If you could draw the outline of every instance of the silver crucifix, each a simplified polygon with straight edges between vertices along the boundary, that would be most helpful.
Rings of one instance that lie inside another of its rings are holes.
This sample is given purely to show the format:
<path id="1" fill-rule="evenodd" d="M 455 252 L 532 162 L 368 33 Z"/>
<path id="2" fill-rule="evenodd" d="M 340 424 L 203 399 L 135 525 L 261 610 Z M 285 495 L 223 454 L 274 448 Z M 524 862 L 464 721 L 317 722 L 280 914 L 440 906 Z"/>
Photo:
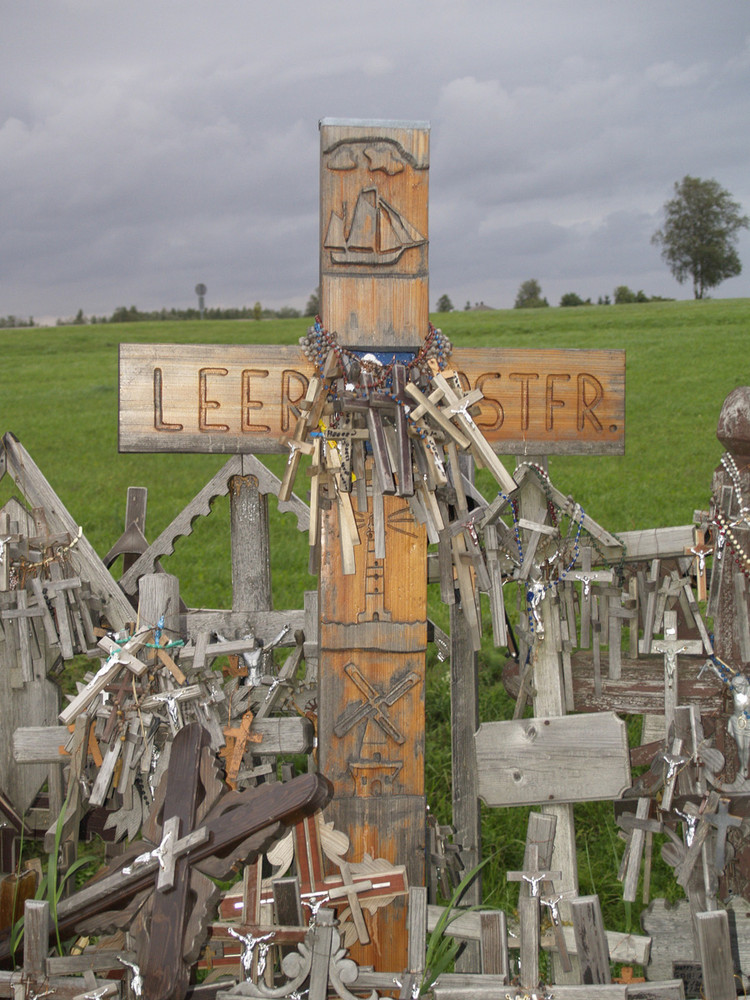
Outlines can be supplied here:
<path id="1" fill-rule="evenodd" d="M 123 868 L 121 873 L 127 876 L 133 874 L 134 870 L 154 860 L 158 861 L 159 866 L 163 871 L 165 868 L 165 862 L 166 850 L 168 843 L 171 838 L 171 832 L 167 832 L 158 846 L 151 851 L 142 853 L 135 858 L 132 864 Z"/>
<path id="2" fill-rule="evenodd" d="M 269 946 L 267 944 L 263 949 L 263 942 L 267 942 L 274 937 L 273 931 L 263 936 L 256 937 L 251 933 L 244 935 L 238 932 L 233 927 L 227 927 L 228 933 L 243 944 L 241 959 L 242 968 L 248 981 L 252 974 L 252 967 L 255 950 L 259 946 L 258 977 L 262 976 L 265 969 L 266 958 Z"/>

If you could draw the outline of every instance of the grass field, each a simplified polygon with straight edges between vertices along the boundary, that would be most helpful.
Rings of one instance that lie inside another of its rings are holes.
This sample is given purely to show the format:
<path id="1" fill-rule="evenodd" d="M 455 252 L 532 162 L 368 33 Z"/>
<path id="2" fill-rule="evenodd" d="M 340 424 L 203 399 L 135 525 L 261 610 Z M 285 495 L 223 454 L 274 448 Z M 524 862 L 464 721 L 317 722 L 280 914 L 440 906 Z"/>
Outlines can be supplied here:
<path id="1" fill-rule="evenodd" d="M 551 458 L 549 472 L 556 486 L 579 501 L 590 516 L 611 531 L 689 523 L 695 509 L 708 506 L 712 473 L 723 451 L 714 434 L 722 400 L 732 388 L 750 382 L 746 345 L 750 323 L 750 300 L 712 300 L 637 305 L 443 314 L 431 318 L 459 345 L 504 347 L 623 348 L 627 353 L 626 410 L 626 453 L 624 457 Z M 147 536 L 154 538 L 224 462 L 219 455 L 119 455 L 117 451 L 117 354 L 119 342 L 222 343 L 293 343 L 306 330 L 306 320 L 280 321 L 192 321 L 0 331 L 0 433 L 15 432 L 101 555 L 106 552 L 122 531 L 126 490 L 131 484 L 149 487 Z M 210 518 L 200 520 L 164 566 L 180 578 L 182 594 L 189 606 L 231 606 L 228 501 L 220 497 Z M 608 926 L 625 929 L 632 922 L 615 878 L 622 846 L 602 817 L 612 808 L 576 807 L 581 890 L 600 893 Z M 430 805 L 444 823 L 450 819 L 449 695 L 444 664 L 429 662 L 427 782 Z M 302 591 L 316 587 L 307 571 L 307 542 L 289 515 L 273 517 L 271 545 L 274 601 L 277 608 L 300 608 Z M 489 904 L 508 906 L 518 890 L 505 891 L 504 871 L 520 866 L 525 816 L 515 809 L 485 817 L 485 850 L 496 854 L 484 877 Z M 506 718 L 510 707 L 499 680 L 504 656 L 486 641 L 480 660 L 481 719 Z M 448 617 L 435 592 L 430 594 L 430 614 L 444 626 Z M 656 894 L 666 894 L 671 877 L 657 866 Z M 0 506 L 13 491 L 8 477 L 0 482 Z M 286 459 L 272 455 L 266 463 L 279 475 Z M 497 489 L 479 475 L 479 486 L 491 497 Z M 304 477 L 298 477 L 297 490 L 304 495 Z"/>

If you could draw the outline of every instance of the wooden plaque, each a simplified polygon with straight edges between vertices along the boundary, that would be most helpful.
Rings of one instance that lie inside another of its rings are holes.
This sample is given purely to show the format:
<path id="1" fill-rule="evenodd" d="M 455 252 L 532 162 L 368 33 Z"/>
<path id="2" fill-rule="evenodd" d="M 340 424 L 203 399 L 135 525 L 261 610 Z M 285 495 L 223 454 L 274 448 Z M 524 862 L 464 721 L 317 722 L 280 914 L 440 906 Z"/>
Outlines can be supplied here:
<path id="1" fill-rule="evenodd" d="M 313 369 L 298 346 L 134 344 L 120 344 L 119 450 L 125 452 L 279 453 L 285 451 L 284 439 L 294 430 L 294 408 L 304 396 Z M 450 360 L 466 389 L 479 388 L 484 394 L 476 421 L 496 452 L 503 454 L 623 454 L 625 437 L 625 352 L 621 350 L 486 349 L 456 348 Z"/>
<path id="2" fill-rule="evenodd" d="M 579 715 L 485 723 L 480 726 L 475 737 L 480 797 L 492 807 L 617 799 L 631 783 L 626 724 L 613 713 L 594 713 Z"/>

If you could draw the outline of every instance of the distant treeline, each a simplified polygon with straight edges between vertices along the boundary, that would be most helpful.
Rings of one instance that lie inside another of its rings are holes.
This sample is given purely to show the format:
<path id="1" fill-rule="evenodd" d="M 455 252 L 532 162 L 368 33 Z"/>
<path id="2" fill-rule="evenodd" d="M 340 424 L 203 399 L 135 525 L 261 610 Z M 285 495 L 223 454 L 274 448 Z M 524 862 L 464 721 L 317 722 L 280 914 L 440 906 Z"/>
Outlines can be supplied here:
<path id="1" fill-rule="evenodd" d="M 4 317 L 0 317 L 0 329 L 20 328 L 33 327 L 36 325 L 32 316 L 26 319 L 11 314 Z"/>
<path id="2" fill-rule="evenodd" d="M 202 318 L 200 310 L 194 307 L 183 309 L 172 308 L 149 311 L 143 311 L 134 306 L 118 306 L 110 316 L 86 316 L 81 309 L 74 318 L 58 319 L 57 326 L 117 323 L 122 322 L 193 320 Z M 250 320 L 299 318 L 303 314 L 301 310 L 288 306 L 284 306 L 277 310 L 263 307 L 259 301 L 252 306 L 222 308 L 216 307 L 203 309 L 203 318 L 214 320 Z M 308 311 L 310 304 L 303 315 L 314 315 L 316 313 Z"/>

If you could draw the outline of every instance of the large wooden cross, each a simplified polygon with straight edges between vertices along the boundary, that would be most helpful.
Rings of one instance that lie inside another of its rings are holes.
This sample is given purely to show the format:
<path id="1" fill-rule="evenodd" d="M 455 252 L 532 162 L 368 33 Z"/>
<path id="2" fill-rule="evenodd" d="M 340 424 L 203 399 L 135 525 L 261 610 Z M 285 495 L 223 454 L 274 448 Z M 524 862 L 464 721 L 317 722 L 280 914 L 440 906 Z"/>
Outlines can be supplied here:
<path id="1" fill-rule="evenodd" d="M 425 528 L 414 521 L 400 481 L 395 496 L 381 455 L 379 406 L 400 407 L 370 391 L 364 376 L 362 396 L 369 396 L 368 429 L 375 456 L 346 504 L 320 502 L 317 477 L 312 477 L 311 520 L 315 532 L 320 503 L 320 577 L 319 757 L 321 770 L 334 784 L 333 819 L 350 838 L 355 857 L 366 852 L 407 866 L 412 884 L 424 883 L 425 809 L 424 786 L 424 680 L 427 633 Z M 407 365 L 428 334 L 428 212 L 429 128 L 421 122 L 346 121 L 325 119 L 321 123 L 320 282 L 323 326 L 344 349 Z M 301 410 L 317 428 L 313 368 L 300 347 L 122 344 L 120 351 L 120 451 L 190 451 L 235 454 L 287 452 L 295 463 L 302 442 L 295 434 Z M 467 396 L 460 412 L 482 432 L 494 451 L 512 454 L 618 454 L 624 451 L 624 351 L 456 349 L 449 360 Z M 374 929 L 375 949 L 365 959 L 382 970 L 406 968 L 406 934 L 384 925 Z M 407 386 L 394 369 L 395 394 L 415 407 Z M 393 461 L 403 479 L 412 471 L 400 462 L 398 440 Z M 312 449 L 314 471 L 319 465 L 320 439 Z M 461 431 L 448 420 L 454 440 Z"/>

